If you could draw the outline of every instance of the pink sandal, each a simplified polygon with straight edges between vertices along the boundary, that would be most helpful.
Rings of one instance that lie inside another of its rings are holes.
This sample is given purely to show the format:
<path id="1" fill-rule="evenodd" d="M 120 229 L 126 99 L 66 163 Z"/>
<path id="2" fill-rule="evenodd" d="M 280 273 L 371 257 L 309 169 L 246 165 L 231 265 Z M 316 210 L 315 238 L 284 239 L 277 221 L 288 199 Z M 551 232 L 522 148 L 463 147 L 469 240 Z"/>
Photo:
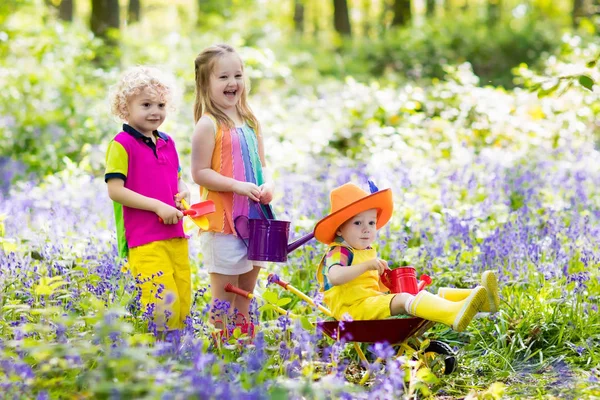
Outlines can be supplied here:
<path id="1" fill-rule="evenodd" d="M 239 313 L 237 315 L 238 319 L 241 316 L 243 320 L 241 323 L 236 323 L 236 328 L 239 327 L 242 334 L 248 335 L 252 340 L 254 338 L 256 333 L 255 326 L 252 322 L 247 322 L 246 318 L 243 314 Z"/>

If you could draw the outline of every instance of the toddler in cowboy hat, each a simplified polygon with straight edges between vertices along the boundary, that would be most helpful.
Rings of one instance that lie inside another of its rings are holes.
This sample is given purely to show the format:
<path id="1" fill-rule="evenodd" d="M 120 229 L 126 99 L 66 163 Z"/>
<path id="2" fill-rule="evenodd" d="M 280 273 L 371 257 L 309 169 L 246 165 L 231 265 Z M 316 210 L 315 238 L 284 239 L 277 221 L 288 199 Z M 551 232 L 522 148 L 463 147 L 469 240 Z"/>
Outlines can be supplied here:
<path id="1" fill-rule="evenodd" d="M 324 292 L 324 301 L 337 319 L 341 319 L 347 314 L 355 320 L 384 319 L 397 314 L 406 314 L 445 324 L 458 331 L 463 331 L 475 315 L 480 311 L 496 311 L 499 304 L 496 278 L 493 271 L 486 271 L 482 277 L 483 285 L 472 289 L 460 289 L 442 288 L 437 296 L 424 290 L 415 295 L 407 293 L 386 294 L 387 290 L 381 283 L 380 276 L 388 268 L 387 261 L 377 258 L 377 251 L 370 246 L 376 238 L 377 230 L 383 227 L 391 217 L 393 209 L 391 189 L 379 190 L 369 194 L 352 183 L 347 183 L 333 190 L 330 195 L 331 213 L 317 223 L 314 232 L 317 240 L 330 246 L 318 267 L 317 278 L 320 284 L 320 290 Z"/>

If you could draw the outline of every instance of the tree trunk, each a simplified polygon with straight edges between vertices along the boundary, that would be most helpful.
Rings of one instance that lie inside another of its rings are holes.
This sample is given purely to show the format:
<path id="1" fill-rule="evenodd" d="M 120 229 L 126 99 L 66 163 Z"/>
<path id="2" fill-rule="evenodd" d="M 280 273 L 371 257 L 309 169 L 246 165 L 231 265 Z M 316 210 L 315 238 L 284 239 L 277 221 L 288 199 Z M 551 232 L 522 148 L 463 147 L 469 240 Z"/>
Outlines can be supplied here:
<path id="1" fill-rule="evenodd" d="M 502 0 L 488 0 L 487 15 L 488 24 L 490 25 L 494 25 L 499 22 L 500 18 L 501 18 Z"/>
<path id="2" fill-rule="evenodd" d="M 426 15 L 429 17 L 433 17 L 435 14 L 436 4 L 436 0 L 427 0 L 426 5 Z"/>
<path id="3" fill-rule="evenodd" d="M 140 0 L 129 0 L 128 9 L 128 23 L 132 23 L 139 22 L 140 18 L 141 8 Z"/>
<path id="4" fill-rule="evenodd" d="M 118 0 L 92 0 L 91 20 L 90 24 L 92 32 L 97 36 L 105 38 L 107 37 L 107 33 L 109 29 L 119 29 L 119 24 L 120 20 L 119 15 L 119 4 Z"/>
<path id="5" fill-rule="evenodd" d="M 572 21 L 573 27 L 577 27 L 579 26 L 579 22 L 581 18 L 587 16 L 587 5 L 585 0 L 574 0 L 573 2 L 572 17 Z"/>
<path id="6" fill-rule="evenodd" d="M 393 13 L 394 11 L 394 17 L 392 21 L 392 26 L 402 26 L 408 24 L 411 19 L 411 0 L 394 0 Z"/>
<path id="7" fill-rule="evenodd" d="M 62 20 L 71 22 L 73 20 L 74 8 L 74 0 L 62 0 L 59 6 L 59 18 Z"/>
<path id="8" fill-rule="evenodd" d="M 334 27 L 337 32 L 345 36 L 351 36 L 351 28 L 347 0 L 334 0 Z"/>
<path id="9" fill-rule="evenodd" d="M 293 16 L 295 32 L 302 33 L 304 32 L 304 7 L 303 0 L 294 0 L 294 16 Z"/>

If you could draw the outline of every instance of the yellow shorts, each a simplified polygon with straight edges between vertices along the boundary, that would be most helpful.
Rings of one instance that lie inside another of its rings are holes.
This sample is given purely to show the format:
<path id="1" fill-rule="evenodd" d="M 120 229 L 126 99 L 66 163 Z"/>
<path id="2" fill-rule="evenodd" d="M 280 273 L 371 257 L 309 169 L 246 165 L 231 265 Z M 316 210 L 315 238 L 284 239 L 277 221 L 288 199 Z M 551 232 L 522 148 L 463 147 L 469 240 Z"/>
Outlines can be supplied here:
<path id="1" fill-rule="evenodd" d="M 391 317 L 391 312 L 390 305 L 392 300 L 397 294 L 380 294 L 382 295 L 373 296 L 365 298 L 355 303 L 350 306 L 340 305 L 336 307 L 336 304 L 331 305 L 330 307 L 336 319 L 343 320 L 346 314 L 350 315 L 353 320 L 370 320 L 385 319 Z"/>
<path id="2" fill-rule="evenodd" d="M 188 246 L 188 240 L 184 238 L 176 238 L 167 240 L 157 241 L 129 249 L 129 263 L 133 276 L 140 281 L 138 287 L 141 291 L 141 301 L 144 311 L 150 303 L 155 305 L 154 320 L 159 331 L 181 329 L 190 311 L 191 303 L 191 276 Z"/>

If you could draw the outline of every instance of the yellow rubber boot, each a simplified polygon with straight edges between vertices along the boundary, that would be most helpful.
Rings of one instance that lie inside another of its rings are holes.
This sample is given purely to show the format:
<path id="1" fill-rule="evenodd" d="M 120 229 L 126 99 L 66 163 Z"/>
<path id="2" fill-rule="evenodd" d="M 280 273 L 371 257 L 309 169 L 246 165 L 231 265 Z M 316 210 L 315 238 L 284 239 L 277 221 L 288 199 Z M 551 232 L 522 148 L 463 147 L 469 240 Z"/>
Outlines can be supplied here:
<path id="1" fill-rule="evenodd" d="M 486 289 L 488 301 L 484 302 L 480 311 L 494 313 L 499 310 L 500 302 L 498 290 L 498 283 L 496 275 L 494 271 L 488 270 L 483 273 L 481 279 L 481 285 Z M 438 288 L 438 296 L 453 301 L 460 301 L 468 297 L 473 289 L 443 288 Z"/>
<path id="2" fill-rule="evenodd" d="M 416 295 L 409 308 L 410 314 L 421 318 L 445 324 L 460 332 L 465 330 L 472 319 L 480 309 L 483 303 L 487 301 L 487 297 L 485 288 L 479 286 L 474 289 L 470 290 L 470 294 L 466 298 L 461 301 L 452 301 L 445 299 L 423 290 Z"/>

